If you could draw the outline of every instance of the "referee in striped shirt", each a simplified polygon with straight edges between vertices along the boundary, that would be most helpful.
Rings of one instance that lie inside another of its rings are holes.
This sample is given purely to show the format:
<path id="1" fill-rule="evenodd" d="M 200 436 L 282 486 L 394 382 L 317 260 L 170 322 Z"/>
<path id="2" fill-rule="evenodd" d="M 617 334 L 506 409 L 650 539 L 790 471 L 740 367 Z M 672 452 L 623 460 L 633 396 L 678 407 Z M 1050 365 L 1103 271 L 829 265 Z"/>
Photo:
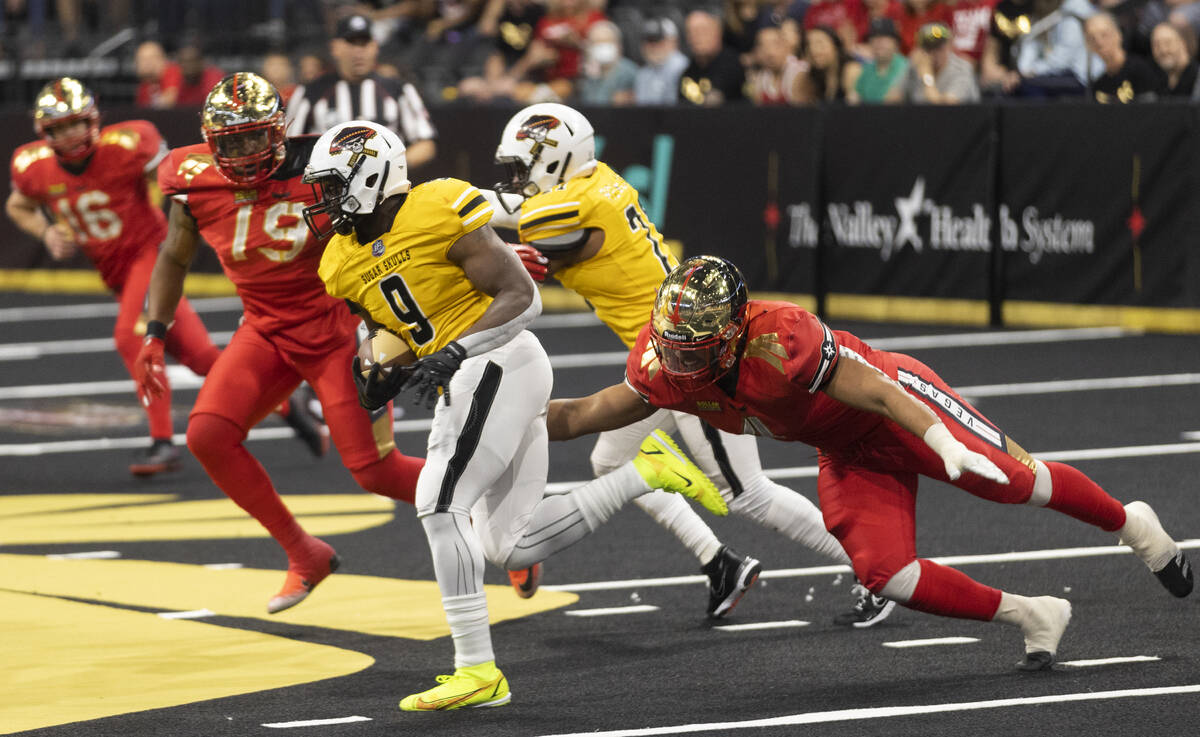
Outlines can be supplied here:
<path id="1" fill-rule="evenodd" d="M 352 15 L 338 22 L 337 34 L 330 46 L 336 71 L 296 89 L 287 106 L 287 132 L 289 136 L 323 133 L 331 127 L 352 120 L 370 120 L 385 125 L 395 131 L 405 143 L 409 170 L 416 169 L 436 155 L 435 131 L 424 103 L 413 85 L 399 80 L 385 78 L 373 73 L 378 55 L 378 43 L 371 37 L 371 21 L 363 15 Z"/>

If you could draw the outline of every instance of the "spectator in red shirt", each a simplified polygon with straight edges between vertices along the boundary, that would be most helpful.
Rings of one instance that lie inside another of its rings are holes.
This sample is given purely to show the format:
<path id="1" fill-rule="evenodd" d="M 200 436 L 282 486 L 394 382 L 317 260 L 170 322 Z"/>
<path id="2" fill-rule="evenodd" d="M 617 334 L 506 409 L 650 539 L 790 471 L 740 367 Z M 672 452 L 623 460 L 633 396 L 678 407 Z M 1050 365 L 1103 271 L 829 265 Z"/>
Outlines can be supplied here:
<path id="1" fill-rule="evenodd" d="M 823 26 L 834 30 L 843 49 L 854 49 L 865 35 L 867 29 L 868 15 L 862 0 L 816 0 L 809 8 L 804 18 L 804 28 L 809 31 Z"/>
<path id="2" fill-rule="evenodd" d="M 529 49 L 509 73 L 516 78 L 526 77 L 537 84 L 527 89 L 518 89 L 514 96 L 523 101 L 531 102 L 564 99 L 571 94 L 574 80 L 579 76 L 581 50 L 590 28 L 595 23 L 606 19 L 604 13 L 590 8 L 587 0 L 550 0 L 547 14 L 538 21 Z"/>
<path id="3" fill-rule="evenodd" d="M 951 21 L 950 14 L 947 7 L 939 0 L 904 0 L 904 7 L 899 23 L 902 51 L 906 56 L 913 50 L 917 31 L 923 26 L 930 23 L 942 23 L 948 26 Z"/>
<path id="4" fill-rule="evenodd" d="M 135 54 L 135 72 L 139 80 L 135 102 L 138 107 L 151 107 L 156 108 L 165 107 L 162 101 L 162 77 L 167 64 L 167 59 L 162 45 L 155 41 L 146 41 L 139 45 Z"/>
<path id="5" fill-rule="evenodd" d="M 201 50 L 197 45 L 190 44 L 180 48 L 176 55 L 177 62 L 167 65 L 162 74 L 160 99 L 162 107 L 191 106 L 202 106 L 209 92 L 224 77 L 224 73 L 217 67 L 207 64 Z"/>
<path id="6" fill-rule="evenodd" d="M 994 9 L 998 0 L 958 0 L 949 7 L 950 25 L 953 35 L 953 48 L 954 52 L 970 61 L 974 67 L 978 69 L 990 29 Z"/>

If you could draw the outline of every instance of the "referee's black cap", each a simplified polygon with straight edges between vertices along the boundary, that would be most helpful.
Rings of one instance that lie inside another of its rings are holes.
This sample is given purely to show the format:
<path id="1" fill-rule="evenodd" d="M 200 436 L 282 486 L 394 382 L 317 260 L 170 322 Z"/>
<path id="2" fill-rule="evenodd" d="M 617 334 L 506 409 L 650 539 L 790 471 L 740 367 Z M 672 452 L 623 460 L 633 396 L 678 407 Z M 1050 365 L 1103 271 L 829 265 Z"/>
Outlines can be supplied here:
<path id="1" fill-rule="evenodd" d="M 371 30 L 371 22 L 365 15 L 357 14 L 353 14 L 342 19 L 338 22 L 337 29 L 337 38 L 349 41 L 366 41 L 372 39 Z"/>

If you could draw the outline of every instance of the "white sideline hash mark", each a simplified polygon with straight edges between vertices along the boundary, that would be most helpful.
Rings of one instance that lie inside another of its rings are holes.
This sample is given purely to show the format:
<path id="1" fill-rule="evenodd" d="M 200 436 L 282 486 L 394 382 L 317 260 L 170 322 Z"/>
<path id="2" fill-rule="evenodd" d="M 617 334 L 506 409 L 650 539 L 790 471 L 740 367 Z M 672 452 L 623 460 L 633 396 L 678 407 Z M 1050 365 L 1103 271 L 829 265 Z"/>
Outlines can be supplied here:
<path id="1" fill-rule="evenodd" d="M 563 612 L 569 616 L 585 617 L 600 616 L 617 615 L 657 611 L 660 607 L 649 605 L 634 605 L 634 606 L 571 610 Z"/>
<path id="2" fill-rule="evenodd" d="M 1067 661 L 1061 661 L 1056 665 L 1075 667 L 1090 667 L 1124 663 L 1161 661 L 1161 658 L 1154 656 L 1142 656 L 1137 656 L 1115 657 L 1109 658 Z"/>
<path id="3" fill-rule="evenodd" d="M 978 642 L 979 638 L 952 636 L 948 637 L 910 640 L 886 642 L 882 643 L 883 647 L 896 648 L 906 648 L 945 645 L 967 644 L 971 643 Z"/>
<path id="4" fill-rule="evenodd" d="M 1105 700 L 1112 699 L 1200 693 L 1200 685 L 1181 686 L 1062 694 L 1046 696 L 1014 698 L 971 702 L 851 709 L 809 713 L 755 720 L 679 725 L 675 726 L 547 735 L 542 737 L 639 737 L 697 732 L 718 732 L 727 730 L 785 726 L 887 718 L 927 714 L 1002 708 L 1007 707 Z"/>
<path id="5" fill-rule="evenodd" d="M 712 629 L 724 631 L 741 631 L 760 630 L 780 628 L 791 628 L 808 626 L 811 622 L 799 620 L 783 620 L 778 621 L 714 626 Z"/>
<path id="6" fill-rule="evenodd" d="M 113 559 L 120 558 L 121 554 L 117 551 L 107 550 L 101 550 L 99 551 L 91 551 L 61 554 L 50 554 L 46 556 L 49 560 L 95 559 Z"/>
<path id="7" fill-rule="evenodd" d="M 215 616 L 215 612 L 205 608 L 204 609 L 184 611 L 176 611 L 162 612 L 158 613 L 159 617 L 170 620 L 187 619 L 195 619 Z"/>
<path id="8" fill-rule="evenodd" d="M 272 728 L 290 728 L 352 723 L 366 721 L 371 721 L 371 718 L 362 716 L 351 716 L 349 717 L 283 722 L 262 724 L 263 727 Z"/>

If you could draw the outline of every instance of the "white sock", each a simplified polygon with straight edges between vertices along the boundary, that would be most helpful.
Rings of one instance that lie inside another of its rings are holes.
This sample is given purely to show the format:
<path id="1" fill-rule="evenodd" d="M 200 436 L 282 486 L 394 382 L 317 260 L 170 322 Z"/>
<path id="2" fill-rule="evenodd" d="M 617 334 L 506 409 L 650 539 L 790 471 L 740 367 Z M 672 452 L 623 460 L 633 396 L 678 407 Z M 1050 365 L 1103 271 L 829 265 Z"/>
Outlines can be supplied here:
<path id="1" fill-rule="evenodd" d="M 627 502 L 651 490 L 632 463 L 628 462 L 613 471 L 572 490 L 568 494 L 578 506 L 590 531 L 594 531 L 620 509 Z"/>
<path id="2" fill-rule="evenodd" d="M 674 534 L 686 548 L 694 554 L 702 565 L 707 563 L 715 557 L 721 546 L 721 542 L 712 530 L 681 495 L 657 490 L 637 497 L 634 502 L 660 525 Z"/>
<path id="3" fill-rule="evenodd" d="M 495 660 L 491 639 L 486 597 L 482 591 L 471 595 L 451 597 L 443 597 L 442 601 L 455 647 L 455 668 L 469 667 Z"/>
<path id="4" fill-rule="evenodd" d="M 786 487 L 774 483 L 763 474 L 759 474 L 745 485 L 743 492 L 729 503 L 730 512 L 744 516 L 782 534 L 816 552 L 839 563 L 850 565 L 850 560 L 838 540 L 826 530 L 820 509 L 806 497 Z"/>
<path id="5" fill-rule="evenodd" d="M 1071 605 L 1065 600 L 1051 596 L 1027 597 L 1001 591 L 1001 602 L 992 620 L 1020 627 L 1024 636 L 1026 652 L 1046 651 L 1054 655 L 1071 615 Z"/>

